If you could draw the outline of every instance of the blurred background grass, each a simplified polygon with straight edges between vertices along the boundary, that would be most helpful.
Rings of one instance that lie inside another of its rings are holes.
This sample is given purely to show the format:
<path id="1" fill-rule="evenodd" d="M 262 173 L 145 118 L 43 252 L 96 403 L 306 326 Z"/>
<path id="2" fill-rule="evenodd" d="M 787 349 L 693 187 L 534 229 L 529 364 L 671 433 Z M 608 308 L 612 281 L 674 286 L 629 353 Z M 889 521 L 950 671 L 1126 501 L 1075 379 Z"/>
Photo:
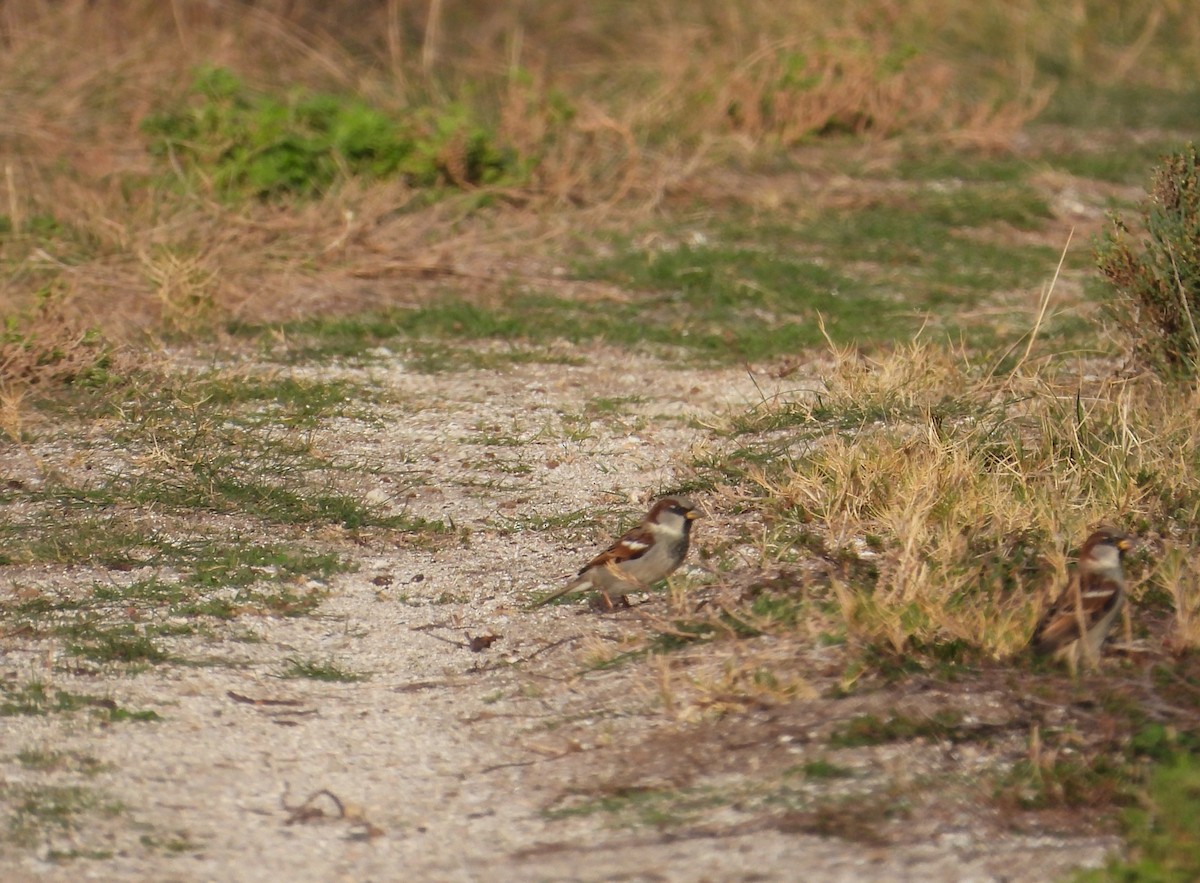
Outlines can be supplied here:
<path id="1" fill-rule="evenodd" d="M 762 193 L 743 192 L 736 182 L 715 196 L 699 183 L 715 169 L 770 175 L 813 171 L 825 184 L 832 175 L 943 177 L 1014 157 L 1016 178 L 1029 175 L 1029 156 L 1051 149 L 1073 174 L 1143 184 L 1151 155 L 1178 130 L 1194 130 L 1200 67 L 1200 10 L 1183 2 L 7 2 L 0 6 L 0 312 L 27 325 L 29 311 L 53 303 L 56 329 L 66 318 L 113 336 L 207 333 L 231 317 L 251 323 L 390 305 L 395 299 L 360 280 L 433 274 L 497 278 L 496 254 L 602 227 L 603 211 L 617 208 L 621 230 L 675 199 L 698 197 L 709 206 L 748 203 L 760 215 Z M 867 212 L 834 223 L 862 241 Z M 469 266 L 472 254 L 487 254 L 481 273 Z M 969 154 L 957 173 L 946 155 Z"/>

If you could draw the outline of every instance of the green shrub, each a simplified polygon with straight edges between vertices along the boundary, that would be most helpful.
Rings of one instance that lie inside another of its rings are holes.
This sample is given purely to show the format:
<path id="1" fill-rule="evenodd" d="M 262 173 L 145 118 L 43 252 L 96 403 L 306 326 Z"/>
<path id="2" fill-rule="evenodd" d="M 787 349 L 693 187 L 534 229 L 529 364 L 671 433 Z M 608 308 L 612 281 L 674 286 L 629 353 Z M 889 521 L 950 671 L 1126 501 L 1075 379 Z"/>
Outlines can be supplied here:
<path id="1" fill-rule="evenodd" d="M 450 186 L 468 187 L 514 180 L 522 173 L 514 151 L 502 147 L 493 132 L 474 119 L 463 104 L 415 108 L 399 119 L 358 99 L 298 90 L 285 99 L 250 91 L 235 74 L 220 67 L 200 71 L 182 108 L 149 116 L 142 124 L 154 155 L 172 160 L 196 178 L 207 181 L 223 197 L 250 195 L 262 198 L 320 195 L 342 176 L 375 179 L 402 177 L 416 187 Z"/>
<path id="2" fill-rule="evenodd" d="M 1195 377 L 1200 350 L 1200 338 L 1197 327 L 1200 322 L 1200 187 L 1197 170 L 1198 158 L 1194 144 L 1166 157 L 1155 173 L 1148 202 L 1141 211 L 1146 238 L 1137 243 L 1122 217 L 1113 215 L 1113 227 L 1097 248 L 1098 266 L 1118 292 L 1112 311 L 1118 324 L 1128 334 L 1137 355 L 1153 370 L 1165 376 Z"/>

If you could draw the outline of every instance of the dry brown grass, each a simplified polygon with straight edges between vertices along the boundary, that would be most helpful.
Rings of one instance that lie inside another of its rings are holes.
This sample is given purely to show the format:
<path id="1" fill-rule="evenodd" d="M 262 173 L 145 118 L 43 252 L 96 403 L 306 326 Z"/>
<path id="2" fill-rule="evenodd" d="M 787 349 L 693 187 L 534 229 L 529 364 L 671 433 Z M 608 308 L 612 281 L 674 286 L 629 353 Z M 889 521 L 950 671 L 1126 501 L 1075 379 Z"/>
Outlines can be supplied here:
<path id="1" fill-rule="evenodd" d="M 772 403 L 810 444 L 806 451 L 750 469 L 758 500 L 786 526 L 766 555 L 766 565 L 792 557 L 797 533 L 817 533 L 830 562 L 852 562 L 832 567 L 832 585 L 850 636 L 901 653 L 916 647 L 957 640 L 991 658 L 1006 658 L 1024 646 L 1037 614 L 1039 596 L 1057 592 L 1066 576 L 1068 558 L 1093 526 L 1112 522 L 1141 533 L 1150 545 L 1194 541 L 1200 479 L 1196 469 L 1200 440 L 1193 416 L 1200 402 L 1195 391 L 1183 395 L 1146 377 L 1122 378 L 1101 364 L 1065 364 L 1036 359 L 1001 377 L 947 348 L 918 343 L 872 360 L 841 352 L 820 396 Z M 1190 560 L 1173 552 L 1153 575 L 1134 564 L 1135 585 L 1159 585 L 1175 602 L 1174 644 L 1196 647 L 1194 581 Z M 868 590 L 853 568 L 867 565 L 876 573 Z M 760 409 L 756 417 L 768 426 L 779 416 Z"/>
<path id="2" fill-rule="evenodd" d="M 1174 614 L 1167 639 L 1168 644 L 1172 651 L 1182 654 L 1200 647 L 1200 555 L 1193 548 L 1179 547 L 1172 544 L 1160 558 L 1154 577 L 1156 582 L 1171 598 Z"/>

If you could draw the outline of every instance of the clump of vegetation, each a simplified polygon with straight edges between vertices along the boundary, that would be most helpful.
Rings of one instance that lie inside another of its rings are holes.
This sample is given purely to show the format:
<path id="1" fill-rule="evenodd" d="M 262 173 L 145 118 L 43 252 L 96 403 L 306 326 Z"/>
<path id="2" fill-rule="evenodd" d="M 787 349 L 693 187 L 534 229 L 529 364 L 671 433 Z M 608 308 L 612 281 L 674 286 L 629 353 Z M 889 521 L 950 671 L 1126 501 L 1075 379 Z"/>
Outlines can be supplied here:
<path id="1" fill-rule="evenodd" d="M 1149 198 L 1141 210 L 1145 238 L 1137 242 L 1127 222 L 1119 215 L 1113 217 L 1113 228 L 1098 249 L 1099 267 L 1119 293 L 1112 313 L 1132 341 L 1136 354 L 1154 371 L 1167 376 L 1195 377 L 1200 351 L 1200 192 L 1197 148 L 1192 144 L 1166 157 L 1155 173 Z"/>
<path id="2" fill-rule="evenodd" d="M 111 346 L 96 329 L 83 327 L 66 316 L 56 292 L 42 289 L 37 295 L 35 305 L 28 311 L 11 313 L 0 318 L 0 391 L 14 385 L 33 385 L 39 383 L 60 383 L 86 387 L 101 385 L 110 379 L 108 371 L 112 364 L 113 352 Z"/>
<path id="3" fill-rule="evenodd" d="M 885 720 L 871 714 L 857 716 L 836 728 L 829 738 L 830 747 L 847 748 L 883 744 L 920 738 L 955 740 L 959 733 L 962 716 L 953 711 L 942 711 L 924 719 L 895 714 Z"/>
<path id="4" fill-rule="evenodd" d="M 369 674 L 349 670 L 333 659 L 321 660 L 292 657 L 287 660 L 287 666 L 280 677 L 292 679 L 306 679 L 331 682 L 353 683 L 367 679 Z"/>
<path id="5" fill-rule="evenodd" d="M 20 846 L 31 847 L 41 842 L 68 842 L 101 820 L 125 814 L 125 807 L 117 801 L 94 789 L 78 785 L 11 785 L 4 783 L 0 788 L 0 803 L 4 808 L 5 840 Z M 51 847 L 47 856 L 54 860 L 82 857 L 107 860 L 112 854 L 106 850 L 79 850 L 68 847 L 65 851 Z"/>
<path id="6" fill-rule="evenodd" d="M 387 114 L 361 99 L 299 90 L 284 98 L 252 91 L 229 69 L 209 66 L 198 73 L 184 108 L 152 115 L 143 122 L 143 131 L 152 138 L 151 149 L 156 156 L 182 164 L 195 179 L 208 180 L 215 191 L 228 198 L 249 195 L 263 198 L 285 196 L 313 197 L 322 194 L 343 175 L 379 179 L 399 177 L 416 187 L 448 186 L 465 187 L 496 183 L 519 176 L 520 166 L 515 152 L 500 145 L 495 134 L 477 121 L 463 104 L 450 103 L 440 108 L 418 107 L 402 118 Z"/>

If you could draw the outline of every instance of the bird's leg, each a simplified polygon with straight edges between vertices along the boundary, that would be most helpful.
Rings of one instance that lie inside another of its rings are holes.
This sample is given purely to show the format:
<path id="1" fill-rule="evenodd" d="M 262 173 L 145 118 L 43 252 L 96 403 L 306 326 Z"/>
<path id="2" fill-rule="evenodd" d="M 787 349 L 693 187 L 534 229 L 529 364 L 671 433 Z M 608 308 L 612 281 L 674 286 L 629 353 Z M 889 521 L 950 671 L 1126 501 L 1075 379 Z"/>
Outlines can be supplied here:
<path id="1" fill-rule="evenodd" d="M 599 613 L 610 613 L 614 612 L 618 609 L 629 609 L 631 605 L 624 594 L 618 596 L 615 602 L 605 589 L 599 591 L 598 596 L 594 598 L 591 605 L 593 610 Z"/>

